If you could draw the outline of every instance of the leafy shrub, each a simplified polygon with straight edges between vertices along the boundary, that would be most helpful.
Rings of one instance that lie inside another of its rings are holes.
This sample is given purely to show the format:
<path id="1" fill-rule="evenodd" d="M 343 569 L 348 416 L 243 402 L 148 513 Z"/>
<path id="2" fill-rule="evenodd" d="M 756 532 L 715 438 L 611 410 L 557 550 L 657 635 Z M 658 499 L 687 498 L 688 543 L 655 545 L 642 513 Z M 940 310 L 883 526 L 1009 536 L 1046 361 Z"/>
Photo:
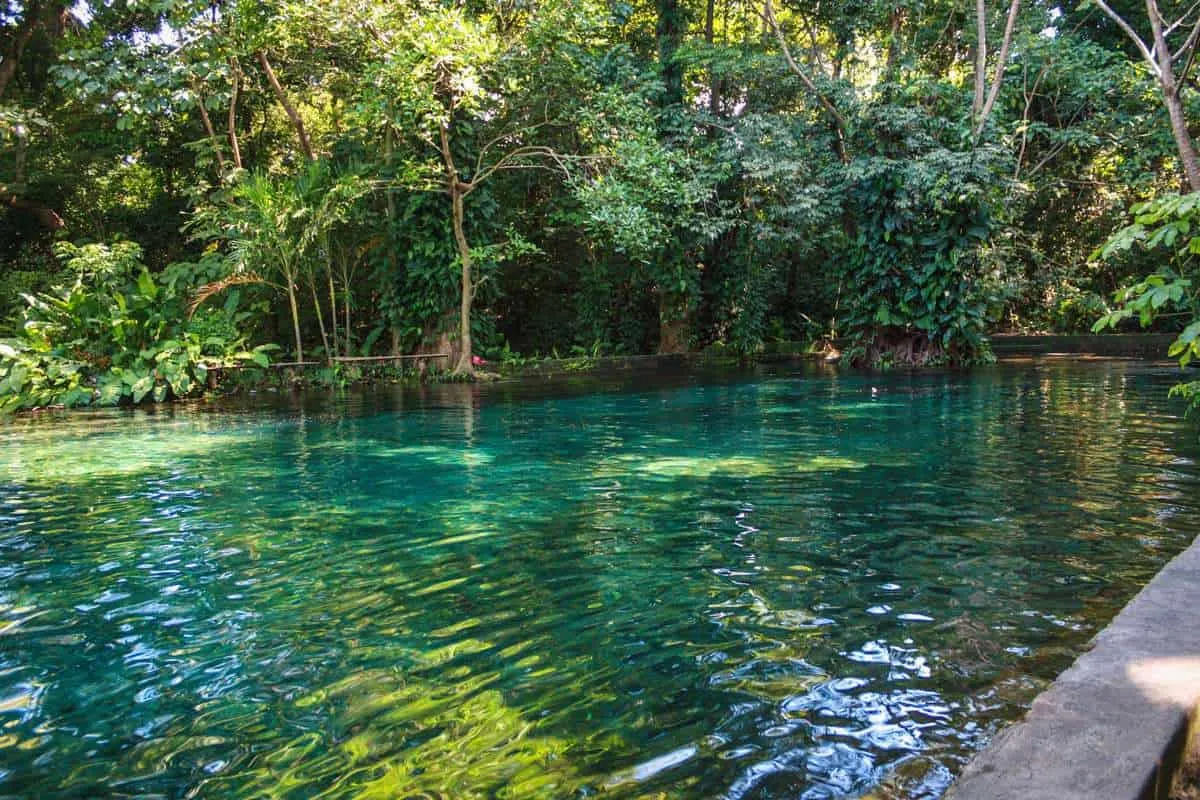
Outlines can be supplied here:
<path id="1" fill-rule="evenodd" d="M 127 400 L 137 404 L 148 398 L 156 402 L 186 396 L 204 388 L 209 367 L 249 361 L 267 367 L 269 345 L 247 350 L 245 340 L 237 331 L 238 314 L 233 308 L 207 309 L 189 320 L 186 306 L 193 284 L 180 278 L 189 268 L 184 264 L 155 279 L 141 262 L 141 249 L 132 242 L 118 242 L 111 245 L 95 244 L 79 246 L 61 242 L 56 250 L 72 282 L 42 293 L 23 295 L 27 306 L 18 337 L 0 341 L 0 412 L 50 405 L 114 405 Z"/>
<path id="2" fill-rule="evenodd" d="M 1197 257 L 1200 253 L 1200 192 L 1186 195 L 1168 194 L 1133 207 L 1134 222 L 1114 234 L 1092 257 L 1111 259 L 1138 246 L 1147 250 L 1164 249 L 1170 253 L 1169 262 L 1153 274 L 1115 293 L 1116 310 L 1102 316 L 1092 328 L 1096 332 L 1116 328 L 1125 320 L 1136 317 L 1143 329 L 1161 319 L 1174 317 L 1190 321 L 1169 348 L 1168 356 L 1178 359 L 1181 367 L 1187 367 L 1193 360 L 1200 359 L 1200 284 Z M 1171 394 L 1185 398 L 1195 407 L 1200 407 L 1200 380 L 1181 382 L 1172 388 Z"/>
<path id="3" fill-rule="evenodd" d="M 849 267 L 856 292 L 846 321 L 852 342 L 847 354 L 851 361 L 879 366 L 977 362 L 991 357 L 984 334 L 986 304 L 982 289 L 981 249 L 990 239 L 994 223 L 992 211 L 1001 163 L 997 152 L 984 146 L 968 153 L 936 139 L 947 135 L 917 110 L 885 106 L 875 113 L 876 125 L 889 144 L 878 154 L 857 159 L 845 169 L 849 204 L 858 225 Z"/>

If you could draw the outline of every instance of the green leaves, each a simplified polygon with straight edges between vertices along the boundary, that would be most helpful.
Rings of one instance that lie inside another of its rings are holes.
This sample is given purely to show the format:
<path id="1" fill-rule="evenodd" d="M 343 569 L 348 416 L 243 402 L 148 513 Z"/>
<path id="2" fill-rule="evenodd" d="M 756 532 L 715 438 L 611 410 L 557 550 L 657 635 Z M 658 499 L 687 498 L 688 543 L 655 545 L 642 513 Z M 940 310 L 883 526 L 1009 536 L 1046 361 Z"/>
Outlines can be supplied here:
<path id="1" fill-rule="evenodd" d="M 989 241 L 994 224 L 990 205 L 999 197 L 996 154 L 982 147 L 970 157 L 938 144 L 929 124 L 904 111 L 879 110 L 886 123 L 906 131 L 911 151 L 904 158 L 860 157 L 849 165 L 847 189 L 857 224 L 856 244 L 851 253 L 852 285 L 856 287 L 848 320 L 853 342 L 851 348 L 863 363 L 969 363 L 989 357 L 984 334 L 984 297 L 979 287 L 981 248 Z"/>
<path id="2" fill-rule="evenodd" d="M 1187 195 L 1167 194 L 1148 202 L 1133 206 L 1134 222 L 1116 232 L 1099 248 L 1092 254 L 1092 259 L 1109 260 L 1132 249 L 1136 244 L 1151 249 L 1161 248 L 1173 251 L 1177 257 L 1186 258 L 1200 253 L 1200 229 L 1197 225 L 1200 193 Z"/>
<path id="3" fill-rule="evenodd" d="M 269 359 L 266 353 L 261 351 L 249 352 L 251 351 L 242 351 L 233 355 L 234 359 L 251 362 L 263 368 L 269 367 Z"/>
<path id="4" fill-rule="evenodd" d="M 1168 349 L 1168 356 L 1178 359 L 1181 367 L 1186 367 L 1200 355 L 1200 297 L 1194 280 L 1197 270 L 1196 255 L 1200 254 L 1200 192 L 1187 195 L 1168 194 L 1134 207 L 1135 221 L 1112 236 L 1097 252 L 1101 259 L 1114 259 L 1138 244 L 1146 250 L 1163 249 L 1168 251 L 1169 265 L 1137 282 L 1118 290 L 1114 296 L 1117 308 L 1099 318 L 1093 326 L 1094 333 L 1117 328 L 1122 322 L 1136 316 L 1142 328 L 1149 327 L 1169 311 L 1191 317 L 1193 321 L 1185 327 Z M 1180 383 L 1172 389 L 1172 395 L 1185 397 L 1194 404 L 1200 404 L 1200 382 Z"/>
<path id="5" fill-rule="evenodd" d="M 1181 367 L 1187 367 L 1195 358 L 1200 357 L 1200 319 L 1187 327 L 1171 345 L 1168 351 L 1168 356 L 1179 359 Z"/>
<path id="6" fill-rule="evenodd" d="M 137 287 L 142 297 L 148 300 L 154 300 L 158 295 L 158 288 L 153 279 L 147 270 L 143 269 L 139 275 L 137 281 Z"/>
<path id="7" fill-rule="evenodd" d="M 187 280 L 203 280 L 205 270 L 180 265 L 166 270 L 170 280 L 160 282 L 140 263 L 140 249 L 129 243 L 77 247 L 63 243 L 58 250 L 75 282 L 29 298 L 19 338 L 0 342 L 0 411 L 51 405 L 114 405 L 126 401 L 134 403 L 184 397 L 203 387 L 209 364 L 228 365 L 246 360 L 265 367 L 269 362 L 266 354 L 273 346 L 263 345 L 247 351 L 243 337 L 235 329 L 235 308 L 207 309 L 189 321 L 184 305 L 194 288 Z"/>
<path id="8" fill-rule="evenodd" d="M 140 403 L 147 394 L 153 389 L 155 384 L 153 376 L 148 374 L 139 374 L 135 372 L 131 372 L 124 377 L 124 382 L 129 386 L 129 393 L 132 399 L 135 404 Z"/>

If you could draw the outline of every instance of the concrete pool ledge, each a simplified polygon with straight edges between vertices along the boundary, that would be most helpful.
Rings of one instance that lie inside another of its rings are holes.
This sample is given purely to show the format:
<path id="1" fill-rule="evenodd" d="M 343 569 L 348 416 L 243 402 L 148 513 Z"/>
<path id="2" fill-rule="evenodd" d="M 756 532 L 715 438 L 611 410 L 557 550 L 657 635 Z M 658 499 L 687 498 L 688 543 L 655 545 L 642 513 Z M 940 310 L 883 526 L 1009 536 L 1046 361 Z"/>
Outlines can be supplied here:
<path id="1" fill-rule="evenodd" d="M 1200 697 L 1200 543 L 1200 539 L 1173 560 L 1093 639 L 1088 650 L 1044 692 L 1038 696 L 1024 719 L 1003 731 L 970 762 L 945 796 L 946 800 L 1137 800 L 1166 797 L 1187 741 L 1189 725 Z"/>

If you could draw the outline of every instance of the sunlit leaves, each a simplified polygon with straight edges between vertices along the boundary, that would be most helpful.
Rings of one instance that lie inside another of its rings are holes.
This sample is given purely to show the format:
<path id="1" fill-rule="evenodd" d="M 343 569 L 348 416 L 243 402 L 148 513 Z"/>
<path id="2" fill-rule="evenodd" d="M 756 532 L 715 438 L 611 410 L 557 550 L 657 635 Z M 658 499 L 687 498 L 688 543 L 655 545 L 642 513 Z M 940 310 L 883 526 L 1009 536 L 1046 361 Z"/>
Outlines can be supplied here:
<path id="1" fill-rule="evenodd" d="M 1191 317 L 1193 321 L 1185 327 L 1169 348 L 1168 355 L 1185 367 L 1200 356 L 1200 298 L 1196 281 L 1196 256 L 1200 254 L 1200 192 L 1186 195 L 1168 194 L 1134 207 L 1134 222 L 1113 235 L 1093 256 L 1105 259 L 1114 259 L 1137 246 L 1146 250 L 1167 250 L 1170 263 L 1158 271 L 1117 291 L 1114 296 L 1116 308 L 1103 316 L 1092 326 L 1095 332 L 1116 328 L 1125 320 L 1136 317 L 1143 329 L 1170 312 Z M 1196 381 L 1175 386 L 1171 393 L 1196 403 L 1200 401 Z"/>

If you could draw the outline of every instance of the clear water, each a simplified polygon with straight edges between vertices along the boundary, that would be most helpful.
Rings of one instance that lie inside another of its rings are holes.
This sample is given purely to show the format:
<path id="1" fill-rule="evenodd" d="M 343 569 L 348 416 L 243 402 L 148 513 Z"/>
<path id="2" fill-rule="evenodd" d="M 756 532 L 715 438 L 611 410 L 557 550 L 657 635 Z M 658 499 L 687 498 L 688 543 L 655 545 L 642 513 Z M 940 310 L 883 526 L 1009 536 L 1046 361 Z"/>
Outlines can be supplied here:
<path id="1" fill-rule="evenodd" d="M 1174 372 L 1125 363 L 1070 364 L 1043 362 L 959 374 L 867 376 L 816 370 L 740 375 L 638 376 L 576 385 L 465 387 L 259 402 L 236 407 L 61 415 L 0 425 L 0 797 L 733 798 L 935 797 L 998 727 L 1014 719 L 1157 568 L 1200 532 L 1196 431 L 1165 396 Z"/>

